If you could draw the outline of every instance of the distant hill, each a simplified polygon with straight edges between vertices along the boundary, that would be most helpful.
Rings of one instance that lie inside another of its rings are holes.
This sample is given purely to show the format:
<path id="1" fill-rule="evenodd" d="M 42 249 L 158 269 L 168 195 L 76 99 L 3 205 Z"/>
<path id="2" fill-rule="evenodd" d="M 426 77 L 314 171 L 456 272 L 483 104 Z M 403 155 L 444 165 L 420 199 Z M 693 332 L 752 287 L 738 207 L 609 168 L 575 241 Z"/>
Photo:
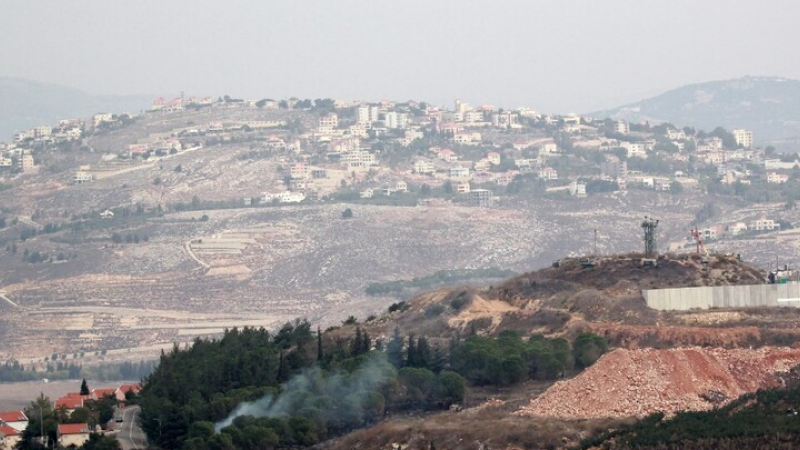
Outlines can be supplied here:
<path id="1" fill-rule="evenodd" d="M 738 79 L 708 82 L 680 87 L 655 97 L 620 107 L 591 114 L 597 117 L 609 117 L 631 121 L 669 122 L 679 126 L 691 126 L 709 131 L 718 126 L 722 126 L 728 129 L 743 128 L 752 130 L 758 145 L 776 144 L 780 148 L 800 148 L 800 81 L 774 77 L 744 77 Z"/>
<path id="2" fill-rule="evenodd" d="M 119 113 L 124 112 L 138 112 L 143 109 L 148 108 L 153 97 L 149 96 L 107 96 L 93 95 L 80 90 L 53 84 L 16 78 L 0 77 L 0 141 L 9 141 L 15 131 L 28 129 L 41 125 L 54 125 L 59 119 L 70 118 L 87 117 L 99 112 Z"/>

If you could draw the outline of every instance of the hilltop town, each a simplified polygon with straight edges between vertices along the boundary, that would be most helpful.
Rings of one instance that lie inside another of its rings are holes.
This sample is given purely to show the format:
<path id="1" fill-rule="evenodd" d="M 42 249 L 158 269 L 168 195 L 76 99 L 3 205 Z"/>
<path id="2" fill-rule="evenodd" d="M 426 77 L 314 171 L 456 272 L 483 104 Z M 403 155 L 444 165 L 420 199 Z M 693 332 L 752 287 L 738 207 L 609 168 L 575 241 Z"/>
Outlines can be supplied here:
<path id="1" fill-rule="evenodd" d="M 524 108 L 510 110 L 456 101 L 450 109 L 414 101 L 349 102 L 327 99 L 243 100 L 226 97 L 157 98 L 147 112 L 119 114 L 102 113 L 18 132 L 0 147 L 0 265 L 5 273 L 0 283 L 0 330 L 6 333 L 0 356 L 46 367 L 52 354 L 83 363 L 135 359 L 197 336 L 213 335 L 235 325 L 274 326 L 299 316 L 327 323 L 378 312 L 397 299 L 391 295 L 368 295 L 364 289 L 371 283 L 423 277 L 442 270 L 494 268 L 525 272 L 566 256 L 639 250 L 638 222 L 643 215 L 659 215 L 661 251 L 694 252 L 697 244 L 688 231 L 693 228 L 711 252 L 739 254 L 760 265 L 796 265 L 798 240 L 792 226 L 800 219 L 795 206 L 800 170 L 796 155 L 758 146 L 748 130 L 678 128 L 669 124 L 630 123 L 575 115 L 548 115 Z"/>
<path id="2" fill-rule="evenodd" d="M 457 100 L 452 111 L 413 101 L 372 103 L 325 100 L 246 101 L 221 97 L 156 99 L 151 110 L 138 115 L 99 113 L 90 120 L 64 119 L 54 127 L 44 125 L 14 134 L 13 141 L 0 144 L 0 169 L 7 188 L 26 175 L 45 170 L 62 175 L 57 180 L 77 184 L 90 183 L 201 148 L 246 145 L 250 151 L 238 156 L 244 161 L 274 160 L 274 173 L 261 173 L 274 183 L 232 189 L 216 192 L 216 198 L 199 197 L 211 201 L 234 201 L 246 206 L 262 203 L 296 203 L 306 200 L 387 198 L 373 201 L 385 204 L 403 204 L 426 197 L 445 197 L 474 206 L 488 206 L 519 194 L 581 197 L 611 191 L 644 190 L 678 193 L 686 191 L 731 194 L 751 202 L 796 202 L 791 187 L 797 178 L 800 162 L 794 154 L 782 155 L 774 147 L 756 148 L 752 132 L 744 130 L 677 128 L 668 124 L 638 124 L 574 115 L 550 116 L 525 108 L 505 110 L 486 105 L 475 107 Z M 717 224 L 702 230 L 703 237 L 712 240 L 724 233 L 734 236 L 750 231 L 772 231 L 781 227 L 776 217 L 763 216 L 749 222 L 735 221 Z M 65 159 L 53 154 L 74 149 L 93 153 L 73 160 L 87 163 L 65 168 Z M 141 203 L 150 208 L 154 199 L 142 198 Z M 186 192 L 180 199 L 191 200 L 192 193 Z M 413 200 L 402 194 L 416 193 Z"/>

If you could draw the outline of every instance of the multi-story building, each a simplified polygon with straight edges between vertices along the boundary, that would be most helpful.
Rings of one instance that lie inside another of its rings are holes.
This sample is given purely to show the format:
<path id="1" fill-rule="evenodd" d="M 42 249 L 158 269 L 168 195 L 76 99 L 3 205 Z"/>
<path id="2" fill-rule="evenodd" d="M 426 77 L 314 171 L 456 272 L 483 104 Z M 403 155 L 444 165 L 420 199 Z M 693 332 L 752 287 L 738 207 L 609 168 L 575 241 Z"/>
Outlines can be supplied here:
<path id="1" fill-rule="evenodd" d="M 293 179 L 305 179 L 309 177 L 310 171 L 309 167 L 302 163 L 295 163 L 290 168 L 290 177 Z"/>
<path id="2" fill-rule="evenodd" d="M 615 125 L 615 130 L 617 133 L 624 134 L 628 134 L 630 133 L 630 129 L 629 124 L 625 121 L 617 121 Z"/>
<path id="3" fill-rule="evenodd" d="M 587 194 L 586 189 L 586 184 L 582 182 L 578 181 L 574 181 L 570 183 L 569 188 L 570 195 L 577 197 L 586 197 Z"/>
<path id="4" fill-rule="evenodd" d="M 364 150 L 353 150 L 342 155 L 341 162 L 349 168 L 365 168 L 377 164 L 377 162 L 374 155 L 368 151 Z"/>
<path id="5" fill-rule="evenodd" d="M 414 163 L 414 172 L 421 174 L 432 174 L 436 171 L 433 163 L 423 160 L 419 160 Z"/>
<path id="6" fill-rule="evenodd" d="M 405 113 L 389 112 L 385 114 L 384 124 L 386 128 L 393 129 L 405 129 L 408 124 L 408 115 Z"/>
<path id="7" fill-rule="evenodd" d="M 469 176 L 469 169 L 464 167 L 454 167 L 449 169 L 449 175 L 451 179 L 468 178 Z"/>
<path id="8" fill-rule="evenodd" d="M 73 183 L 80 184 L 93 181 L 93 175 L 89 171 L 85 170 L 77 170 L 73 178 Z"/>
<path id="9" fill-rule="evenodd" d="M 638 142 L 621 142 L 620 147 L 626 150 L 628 158 L 634 157 L 643 158 L 647 158 L 647 154 L 646 149 L 644 143 Z"/>
<path id="10" fill-rule="evenodd" d="M 337 128 L 338 128 L 338 116 L 334 113 L 330 113 L 320 117 L 319 122 L 319 132 L 329 132 Z"/>
<path id="11" fill-rule="evenodd" d="M 737 145 L 746 148 L 752 148 L 754 143 L 753 140 L 753 135 L 752 131 L 748 130 L 740 129 L 736 129 L 732 131 L 732 133 Z"/>
<path id="12" fill-rule="evenodd" d="M 28 153 L 24 153 L 19 159 L 19 166 L 20 170 L 24 172 L 32 169 L 35 167 L 34 160 L 33 156 Z"/>
<path id="13" fill-rule="evenodd" d="M 98 113 L 93 116 L 93 123 L 94 127 L 98 127 L 99 125 L 103 123 L 112 122 L 113 120 L 113 115 L 110 113 Z"/>
<path id="14" fill-rule="evenodd" d="M 469 191 L 468 196 L 469 203 L 471 206 L 482 207 L 490 207 L 492 203 L 493 197 L 493 192 L 489 190 L 485 189 L 477 189 Z"/>
<path id="15" fill-rule="evenodd" d="M 772 219 L 767 219 L 766 216 L 761 216 L 760 218 L 754 221 L 750 224 L 749 229 L 757 231 L 769 231 L 776 230 L 780 229 L 780 224 Z"/>
<path id="16" fill-rule="evenodd" d="M 362 124 L 368 124 L 371 122 L 370 117 L 370 105 L 362 105 L 357 108 L 356 113 L 356 117 L 357 123 Z"/>
<path id="17" fill-rule="evenodd" d="M 602 176 L 613 179 L 626 178 L 628 174 L 627 161 L 615 160 L 617 161 L 611 161 L 605 162 L 601 164 L 601 172 Z"/>
<path id="18" fill-rule="evenodd" d="M 40 126 L 33 129 L 34 138 L 37 139 L 43 139 L 51 136 L 52 131 L 51 127 L 47 126 Z"/>

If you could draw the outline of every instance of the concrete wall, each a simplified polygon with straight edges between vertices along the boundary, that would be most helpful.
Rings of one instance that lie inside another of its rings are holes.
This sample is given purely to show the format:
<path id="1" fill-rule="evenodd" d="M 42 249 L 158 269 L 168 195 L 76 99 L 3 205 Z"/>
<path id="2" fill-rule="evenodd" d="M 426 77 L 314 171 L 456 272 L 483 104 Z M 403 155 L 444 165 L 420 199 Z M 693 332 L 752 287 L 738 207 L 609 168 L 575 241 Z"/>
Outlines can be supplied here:
<path id="1" fill-rule="evenodd" d="M 800 282 L 790 282 L 783 284 L 770 284 L 685 288 L 646 290 L 642 291 L 648 307 L 659 310 L 680 310 L 722 308 L 761 307 L 765 306 L 780 307 L 800 307 Z"/>

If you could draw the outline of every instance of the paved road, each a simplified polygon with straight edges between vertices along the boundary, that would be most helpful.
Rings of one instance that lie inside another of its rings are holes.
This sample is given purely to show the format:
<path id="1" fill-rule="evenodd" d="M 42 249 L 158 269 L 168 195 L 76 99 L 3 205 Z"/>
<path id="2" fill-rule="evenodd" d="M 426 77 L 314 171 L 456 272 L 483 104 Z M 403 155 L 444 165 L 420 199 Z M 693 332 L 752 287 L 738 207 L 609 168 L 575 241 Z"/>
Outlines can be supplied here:
<path id="1" fill-rule="evenodd" d="M 117 422 L 115 428 L 117 431 L 115 435 L 117 439 L 120 443 L 123 450 L 143 450 L 148 448 L 147 439 L 139 424 L 139 418 L 140 408 L 137 406 L 131 406 L 127 408 L 116 410 L 114 417 L 117 418 L 122 417 L 123 421 L 121 423 Z"/>

